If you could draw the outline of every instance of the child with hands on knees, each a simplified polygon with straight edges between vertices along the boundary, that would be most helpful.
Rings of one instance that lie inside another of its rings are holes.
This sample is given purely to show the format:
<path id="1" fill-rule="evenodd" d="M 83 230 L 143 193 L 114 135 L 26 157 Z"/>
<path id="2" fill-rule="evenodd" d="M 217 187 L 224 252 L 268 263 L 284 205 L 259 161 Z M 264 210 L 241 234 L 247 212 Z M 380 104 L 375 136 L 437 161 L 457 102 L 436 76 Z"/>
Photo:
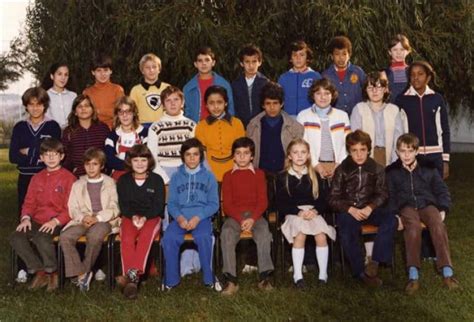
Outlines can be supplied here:
<path id="1" fill-rule="evenodd" d="M 40 150 L 40 157 L 46 168 L 33 176 L 22 208 L 20 222 L 15 231 L 10 237 L 10 245 L 25 263 L 29 274 L 34 274 L 34 279 L 28 288 L 35 289 L 47 286 L 48 293 L 58 288 L 57 262 L 55 246 L 52 239 L 59 234 L 61 227 L 68 223 L 70 219 L 67 205 L 70 192 L 73 184 L 76 179 L 70 172 L 61 167 L 61 161 L 64 157 L 64 147 L 58 139 L 48 138 L 41 143 Z"/>
<path id="2" fill-rule="evenodd" d="M 253 167 L 252 161 L 255 150 L 255 143 L 249 138 L 243 137 L 234 141 L 232 148 L 232 154 L 234 158 L 234 167 L 224 175 L 222 186 L 223 209 L 227 217 L 222 227 L 220 238 L 223 257 L 223 274 L 228 282 L 221 295 L 233 295 L 238 291 L 239 287 L 237 282 L 235 249 L 240 239 L 242 231 L 252 232 L 252 237 L 257 247 L 259 278 L 258 289 L 269 290 L 273 288 L 270 282 L 270 277 L 274 269 L 271 257 L 271 247 L 272 235 L 269 229 L 267 220 L 262 216 L 267 208 L 267 191 L 265 174 L 262 170 Z"/>
<path id="3" fill-rule="evenodd" d="M 120 225 L 118 199 L 115 180 L 100 172 L 105 168 L 106 158 L 105 153 L 100 149 L 92 147 L 87 150 L 84 155 L 84 166 L 87 173 L 74 183 L 68 202 L 71 220 L 61 233 L 60 239 L 65 261 L 65 277 L 77 278 L 77 284 L 81 291 L 88 291 L 93 274 L 92 268 L 100 253 L 105 237 L 111 232 L 118 233 Z M 86 235 L 86 245 L 83 259 L 82 261 L 76 246 L 77 241 L 82 235 Z"/>
<path id="4" fill-rule="evenodd" d="M 292 251 L 293 266 L 294 272 L 293 277 L 295 285 L 298 289 L 306 288 L 303 278 L 302 271 L 305 249 L 305 243 L 307 235 L 314 236 L 316 244 L 316 256 L 319 269 L 318 283 L 325 284 L 328 278 L 327 269 L 329 249 L 327 243 L 327 237 L 335 240 L 336 234 L 335 229 L 327 224 L 321 214 L 326 208 L 324 197 L 320 195 L 318 178 L 312 166 L 311 160 L 310 145 L 302 139 L 295 139 L 288 146 L 284 171 L 279 174 L 277 180 L 277 207 L 280 217 L 284 222 L 281 228 L 283 234 L 289 243 L 293 244 Z"/>
<path id="5" fill-rule="evenodd" d="M 212 266 L 213 246 L 214 240 L 212 224 L 212 218 L 219 208 L 218 186 L 214 175 L 201 164 L 204 158 L 204 147 L 198 139 L 192 138 L 182 144 L 180 153 L 183 163 L 172 177 L 169 185 L 168 212 L 175 220 L 171 222 L 167 229 L 162 242 L 166 264 L 164 285 L 168 290 L 177 286 L 180 282 L 180 271 L 179 267 L 180 255 L 180 248 L 184 241 L 185 234 L 192 233 L 198 251 L 203 274 L 203 281 L 206 286 L 213 289 L 217 285 Z M 220 286 L 215 289 L 220 290 Z"/>
<path id="6" fill-rule="evenodd" d="M 123 289 L 123 293 L 126 298 L 135 299 L 138 293 L 138 284 L 141 277 L 144 273 L 151 246 L 160 229 L 161 218 L 163 217 L 165 201 L 165 189 L 163 179 L 157 174 L 152 171 L 155 164 L 154 159 L 149 149 L 143 143 L 132 147 L 127 153 L 125 164 L 128 172 L 121 176 L 117 184 L 117 189 L 122 222 L 120 229 L 122 266 L 123 275 L 117 278 L 117 282 Z"/>

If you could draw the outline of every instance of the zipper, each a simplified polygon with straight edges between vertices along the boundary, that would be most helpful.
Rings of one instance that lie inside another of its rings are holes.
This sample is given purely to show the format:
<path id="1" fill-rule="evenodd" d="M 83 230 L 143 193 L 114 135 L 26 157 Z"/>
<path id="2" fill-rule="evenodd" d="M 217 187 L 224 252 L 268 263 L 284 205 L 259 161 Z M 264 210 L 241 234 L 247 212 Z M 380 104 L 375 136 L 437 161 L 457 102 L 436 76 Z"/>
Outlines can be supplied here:
<path id="1" fill-rule="evenodd" d="M 359 203 L 360 199 L 360 192 L 362 185 L 361 170 L 361 166 L 359 166 L 358 169 L 358 175 L 359 181 L 357 193 L 357 203 Z"/>
<path id="2" fill-rule="evenodd" d="M 410 180 L 412 195 L 413 198 L 415 203 L 415 209 L 418 209 L 417 204 L 417 200 L 416 196 L 414 192 L 413 176 L 413 172 L 409 172 L 410 176 Z"/>
<path id="3" fill-rule="evenodd" d="M 419 97 L 420 117 L 421 116 L 422 134 L 423 143 L 424 149 L 425 155 L 426 153 L 426 139 L 425 126 L 423 110 L 423 105 L 422 103 L 423 97 Z"/>

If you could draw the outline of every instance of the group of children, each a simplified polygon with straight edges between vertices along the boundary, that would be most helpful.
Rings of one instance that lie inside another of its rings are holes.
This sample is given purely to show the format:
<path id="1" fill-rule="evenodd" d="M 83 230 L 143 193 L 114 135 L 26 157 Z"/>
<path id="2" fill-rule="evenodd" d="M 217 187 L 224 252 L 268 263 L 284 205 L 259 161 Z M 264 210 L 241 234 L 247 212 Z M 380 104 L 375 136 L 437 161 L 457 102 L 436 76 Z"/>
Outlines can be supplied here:
<path id="1" fill-rule="evenodd" d="M 222 184 L 222 211 L 226 216 L 220 236 L 223 256 L 224 296 L 238 292 L 235 249 L 242 232 L 251 232 L 258 250 L 259 289 L 272 290 L 271 278 L 274 268 L 270 254 L 272 237 L 263 214 L 268 208 L 277 210 L 282 223 L 281 232 L 292 247 L 293 277 L 296 288 L 305 288 L 302 270 L 307 235 L 314 236 L 320 283 L 327 284 L 328 238 L 336 240 L 336 230 L 324 220 L 324 213 L 337 212 L 338 235 L 354 276 L 369 286 L 379 286 L 383 283 L 378 277 L 378 264 L 391 262 L 395 230 L 404 225 L 409 279 L 406 292 L 413 295 L 419 288 L 421 221 L 431 233 L 444 283 L 450 290 L 460 286 L 453 276 L 444 218 L 450 206 L 449 193 L 443 179 L 449 175 L 449 128 L 446 105 L 442 97 L 427 85 L 434 79 L 434 71 L 428 63 L 419 60 L 407 66 L 405 59 L 411 49 L 406 37 L 398 34 L 388 48 L 393 64 L 386 70 L 365 74 L 361 68 L 351 64 L 352 46 L 347 36 L 334 37 L 329 46 L 333 64 L 321 74 L 309 68 L 313 52 L 303 40 L 293 43 L 288 56 L 293 67 L 280 77 L 278 83 L 269 80 L 259 72 L 263 57 L 259 47 L 247 45 L 238 53 L 243 74 L 231 84 L 212 70 L 216 62 L 212 49 L 205 47 L 197 51 L 194 64 L 199 73 L 181 90 L 158 79 L 162 61 L 154 54 L 144 55 L 139 64 L 144 79 L 126 97 L 120 85 L 110 83 L 112 61 L 104 56 L 93 62 L 92 73 L 96 82 L 77 96 L 67 88 L 69 72 L 66 64 L 54 64 L 42 87 L 29 88 L 22 97 L 29 118 L 15 125 L 10 148 L 10 161 L 19 165 L 18 202 L 21 210 L 20 223 L 9 241 L 25 263 L 29 274 L 35 274 L 30 288 L 48 287 L 51 291 L 57 287 L 57 269 L 52 236 L 59 235 L 65 258 L 66 276 L 73 278 L 82 291 L 88 291 L 93 274 L 93 267 L 106 235 L 119 231 L 121 242 L 122 274 L 117 280 L 127 298 L 136 298 L 151 248 L 166 214 L 172 218 L 161 241 L 165 259 L 165 289 L 172 289 L 180 283 L 179 255 L 185 234 L 191 233 L 198 250 L 204 285 L 214 289 L 217 284 L 212 265 L 214 239 L 212 218 L 220 210 L 218 182 Z M 362 223 L 376 225 L 379 229 L 367 265 L 358 242 Z M 76 242 L 84 234 L 88 240 L 82 261 L 75 247 Z"/>

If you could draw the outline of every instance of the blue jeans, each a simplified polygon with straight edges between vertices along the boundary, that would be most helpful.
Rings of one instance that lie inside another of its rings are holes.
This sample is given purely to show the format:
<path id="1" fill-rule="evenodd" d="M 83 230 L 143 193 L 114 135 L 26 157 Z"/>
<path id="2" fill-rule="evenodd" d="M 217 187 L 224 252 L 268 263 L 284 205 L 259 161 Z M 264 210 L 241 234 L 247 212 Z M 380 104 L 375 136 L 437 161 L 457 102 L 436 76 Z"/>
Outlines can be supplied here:
<path id="1" fill-rule="evenodd" d="M 361 226 L 365 224 L 373 225 L 378 227 L 378 232 L 375 238 L 372 259 L 377 262 L 382 263 L 391 263 L 394 241 L 394 236 L 398 223 L 394 214 L 385 209 L 376 208 L 366 220 L 362 221 L 358 221 L 348 213 L 339 213 L 336 220 L 339 228 L 339 236 L 345 255 L 348 260 L 352 270 L 353 275 L 356 277 L 360 276 L 364 271 L 364 259 L 360 243 Z"/>

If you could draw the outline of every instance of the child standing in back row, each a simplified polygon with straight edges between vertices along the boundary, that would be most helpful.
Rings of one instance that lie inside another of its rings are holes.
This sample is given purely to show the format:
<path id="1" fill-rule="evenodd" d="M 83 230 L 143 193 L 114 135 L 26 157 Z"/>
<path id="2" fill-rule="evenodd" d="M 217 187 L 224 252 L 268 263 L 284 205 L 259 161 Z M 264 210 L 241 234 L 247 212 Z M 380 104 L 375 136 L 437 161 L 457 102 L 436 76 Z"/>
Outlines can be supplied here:
<path id="1" fill-rule="evenodd" d="M 113 112 L 116 100 L 124 95 L 124 89 L 119 85 L 111 82 L 112 68 L 112 59 L 108 56 L 99 56 L 94 59 L 91 70 L 95 83 L 95 84 L 84 89 L 83 94 L 89 96 L 97 110 L 97 114 L 100 121 L 105 123 L 110 129 L 113 125 Z"/>
<path id="2" fill-rule="evenodd" d="M 313 70 L 309 65 L 313 57 L 313 53 L 310 47 L 303 41 L 298 41 L 291 44 L 289 52 L 289 60 L 293 67 L 279 77 L 278 82 L 283 88 L 285 97 L 284 104 L 285 111 L 291 116 L 296 117 L 299 112 L 309 107 L 312 104 L 308 98 L 308 90 L 314 81 L 321 79 L 320 73 Z"/>
<path id="3" fill-rule="evenodd" d="M 245 128 L 252 118 L 261 112 L 261 105 L 260 98 L 263 86 L 269 81 L 263 74 L 261 74 L 258 70 L 262 63 L 263 55 L 260 48 L 252 44 L 249 44 L 242 48 L 239 53 L 240 66 L 243 68 L 243 74 L 232 82 L 232 90 L 235 107 L 235 116 L 240 118 Z"/>
<path id="4" fill-rule="evenodd" d="M 162 66 L 161 59 L 153 53 L 148 53 L 141 58 L 139 64 L 140 71 L 143 76 L 141 82 L 133 87 L 130 93 L 130 97 L 134 100 L 137 106 L 141 124 L 147 128 L 154 122 L 160 120 L 163 114 L 163 103 L 160 96 L 163 90 L 170 86 L 169 84 L 159 80 L 159 76 Z"/>
<path id="5" fill-rule="evenodd" d="M 407 89 L 409 82 L 407 72 L 408 66 L 405 60 L 412 50 L 408 38 L 401 34 L 396 34 L 389 43 L 388 52 L 391 59 L 391 64 L 385 71 L 385 73 L 389 83 L 390 97 L 390 102 L 394 103 L 399 95 L 403 93 L 403 91 Z"/>
<path id="6" fill-rule="evenodd" d="M 215 54 L 209 46 L 200 48 L 195 57 L 194 65 L 198 72 L 184 87 L 183 91 L 185 99 L 185 116 L 191 119 L 196 123 L 207 118 L 209 114 L 206 103 L 205 94 L 208 88 L 213 85 L 222 87 L 226 90 L 228 97 L 228 113 L 231 115 L 235 115 L 232 91 L 230 84 L 222 76 L 212 71 L 216 63 Z"/>
<path id="7" fill-rule="evenodd" d="M 353 108 L 356 104 L 362 101 L 362 86 L 365 82 L 366 76 L 363 70 L 358 66 L 354 65 L 349 62 L 352 54 L 352 44 L 348 37 L 342 36 L 332 38 L 328 50 L 331 56 L 333 63 L 330 67 L 323 72 L 323 77 L 328 78 L 335 86 L 339 95 L 335 105 L 335 108 L 345 111 L 350 116 Z"/>

